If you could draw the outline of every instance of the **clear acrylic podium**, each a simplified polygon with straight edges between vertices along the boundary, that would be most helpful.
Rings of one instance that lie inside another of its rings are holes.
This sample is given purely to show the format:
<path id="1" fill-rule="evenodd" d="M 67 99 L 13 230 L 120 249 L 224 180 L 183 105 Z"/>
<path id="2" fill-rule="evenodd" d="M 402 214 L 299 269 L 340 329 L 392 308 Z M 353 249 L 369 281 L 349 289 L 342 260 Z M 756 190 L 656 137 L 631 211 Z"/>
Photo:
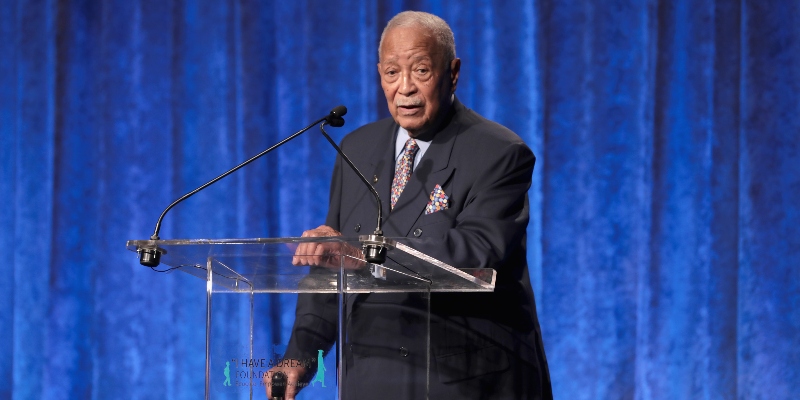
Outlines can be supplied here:
<path id="1" fill-rule="evenodd" d="M 441 262 L 404 244 L 405 238 L 386 239 L 387 261 L 382 265 L 370 264 L 346 254 L 354 254 L 351 250 L 362 246 L 362 238 L 353 237 L 153 240 L 133 240 L 127 242 L 127 248 L 132 251 L 157 248 L 161 254 L 161 264 L 202 279 L 206 281 L 205 382 L 205 398 L 264 398 L 265 389 L 263 377 L 275 368 L 296 363 L 316 371 L 313 380 L 308 375 L 298 398 L 319 398 L 313 392 L 324 385 L 331 394 L 330 385 L 336 386 L 335 397 L 347 399 L 344 383 L 348 378 L 345 364 L 359 358 L 351 356 L 354 346 L 348 344 L 348 323 L 352 323 L 352 300 L 358 294 L 378 293 L 415 295 L 422 305 L 421 330 L 411 333 L 422 348 L 420 360 L 428 376 L 423 384 L 428 385 L 430 372 L 430 292 L 490 292 L 494 290 L 496 272 L 491 269 L 459 269 Z M 319 355 L 306 359 L 290 356 L 287 349 L 297 347 L 287 336 L 281 337 L 280 331 L 291 330 L 296 306 L 291 294 L 305 295 L 304 305 L 311 296 L 323 296 L 312 299 L 334 299 L 327 313 L 336 312 L 335 352 L 323 361 L 323 353 L 328 351 L 329 343 L 302 343 Z M 301 243 L 314 243 L 325 247 L 330 267 L 326 268 L 292 265 L 292 259 Z M 271 319 L 262 315 L 263 307 L 257 305 L 257 299 L 270 297 L 267 312 L 273 314 Z M 223 306 L 226 310 L 222 317 L 212 312 L 212 297 L 215 307 Z M 219 299 L 220 294 L 239 294 L 235 300 Z M 271 332 L 269 338 L 259 332 Z"/>

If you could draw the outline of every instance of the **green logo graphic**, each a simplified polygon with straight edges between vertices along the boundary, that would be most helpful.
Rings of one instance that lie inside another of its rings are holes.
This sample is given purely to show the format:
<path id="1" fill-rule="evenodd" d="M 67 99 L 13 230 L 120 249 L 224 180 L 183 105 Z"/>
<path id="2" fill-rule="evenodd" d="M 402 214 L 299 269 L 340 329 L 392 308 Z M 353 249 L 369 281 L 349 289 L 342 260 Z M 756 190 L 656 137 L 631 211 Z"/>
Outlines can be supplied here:
<path id="1" fill-rule="evenodd" d="M 226 378 L 224 382 L 223 381 L 223 386 L 231 386 L 230 375 L 230 362 L 226 362 L 226 367 L 225 367 L 223 372 Z"/>
<path id="2" fill-rule="evenodd" d="M 322 387 L 326 387 L 324 381 L 324 373 L 326 369 L 323 362 L 323 350 L 318 350 L 317 366 L 318 366 L 316 374 L 314 378 L 311 382 L 314 387 L 316 382 L 321 382 Z"/>

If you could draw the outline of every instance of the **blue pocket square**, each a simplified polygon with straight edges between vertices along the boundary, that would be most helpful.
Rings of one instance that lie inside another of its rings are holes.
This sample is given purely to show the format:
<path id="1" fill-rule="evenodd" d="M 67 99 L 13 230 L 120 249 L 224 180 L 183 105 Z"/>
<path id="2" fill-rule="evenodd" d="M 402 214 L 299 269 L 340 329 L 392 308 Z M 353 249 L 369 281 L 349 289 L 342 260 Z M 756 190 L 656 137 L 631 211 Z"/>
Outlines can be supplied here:
<path id="1" fill-rule="evenodd" d="M 439 184 L 437 184 L 432 192 L 431 192 L 428 203 L 425 210 L 425 216 L 439 211 L 444 210 L 449 208 L 449 199 Z"/>

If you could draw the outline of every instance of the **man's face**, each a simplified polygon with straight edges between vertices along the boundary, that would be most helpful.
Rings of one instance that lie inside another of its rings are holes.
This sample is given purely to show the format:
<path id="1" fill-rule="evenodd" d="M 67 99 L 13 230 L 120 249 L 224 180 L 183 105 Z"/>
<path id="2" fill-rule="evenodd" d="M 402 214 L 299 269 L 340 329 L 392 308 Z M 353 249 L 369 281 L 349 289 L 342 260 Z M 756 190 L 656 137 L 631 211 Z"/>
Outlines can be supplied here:
<path id="1" fill-rule="evenodd" d="M 381 85 L 386 97 L 390 113 L 396 122 L 408 131 L 411 137 L 417 137 L 428 129 L 435 127 L 451 105 L 451 97 L 456 87 L 461 60 L 455 59 L 450 62 L 446 62 L 434 38 L 424 28 L 412 27 L 397 27 L 386 32 L 380 52 L 379 73 L 381 77 Z"/>

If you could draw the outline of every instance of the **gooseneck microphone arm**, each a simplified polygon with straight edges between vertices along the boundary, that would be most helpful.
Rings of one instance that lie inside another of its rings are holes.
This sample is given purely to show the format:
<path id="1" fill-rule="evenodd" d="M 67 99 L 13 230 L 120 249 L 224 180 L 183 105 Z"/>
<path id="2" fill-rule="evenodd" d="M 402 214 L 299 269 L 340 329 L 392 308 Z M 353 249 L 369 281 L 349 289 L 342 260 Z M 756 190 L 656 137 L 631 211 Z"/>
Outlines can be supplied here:
<path id="1" fill-rule="evenodd" d="M 159 240 L 159 234 L 162 221 L 164 217 L 173 207 L 200 191 L 215 183 L 250 163 L 272 151 L 278 147 L 295 138 L 321 122 L 326 121 L 327 117 L 318 120 L 306 127 L 258 154 L 240 164 L 190 192 L 182 196 L 169 205 L 161 214 L 156 224 L 154 232 L 150 239 L 153 240 Z"/>
<path id="2" fill-rule="evenodd" d="M 320 125 L 321 132 L 327 140 L 335 149 L 342 158 L 356 174 L 360 179 L 369 189 L 375 198 L 377 205 L 377 226 L 374 235 L 382 235 L 382 205 L 381 200 L 377 191 L 368 181 L 330 136 L 327 133 L 324 129 L 325 122 Z"/>
<path id="3" fill-rule="evenodd" d="M 282 140 L 276 144 L 247 160 L 179 198 L 170 204 L 161 214 L 157 221 L 151 240 L 160 240 L 159 234 L 163 218 L 175 206 L 193 195 L 215 183 L 252 162 L 272 151 L 324 121 L 333 126 L 340 127 L 345 123 L 342 117 L 347 111 L 344 106 L 338 106 L 331 111 L 328 115 L 314 122 L 301 130 Z M 156 248 L 141 248 L 139 252 L 140 263 L 145 266 L 154 267 L 160 263 L 160 258 L 161 252 Z"/>
<path id="4" fill-rule="evenodd" d="M 382 231 L 382 203 L 379 194 L 375 189 L 335 142 L 324 130 L 325 122 L 320 125 L 321 132 L 327 140 L 335 149 L 341 157 L 357 175 L 374 196 L 377 204 L 377 223 L 375 231 L 372 235 L 364 236 L 360 237 L 365 260 L 373 264 L 383 264 L 386 260 L 388 247 Z M 331 126 L 336 126 L 337 120 L 329 120 L 327 121 Z M 342 125 L 344 120 L 341 120 Z"/>

